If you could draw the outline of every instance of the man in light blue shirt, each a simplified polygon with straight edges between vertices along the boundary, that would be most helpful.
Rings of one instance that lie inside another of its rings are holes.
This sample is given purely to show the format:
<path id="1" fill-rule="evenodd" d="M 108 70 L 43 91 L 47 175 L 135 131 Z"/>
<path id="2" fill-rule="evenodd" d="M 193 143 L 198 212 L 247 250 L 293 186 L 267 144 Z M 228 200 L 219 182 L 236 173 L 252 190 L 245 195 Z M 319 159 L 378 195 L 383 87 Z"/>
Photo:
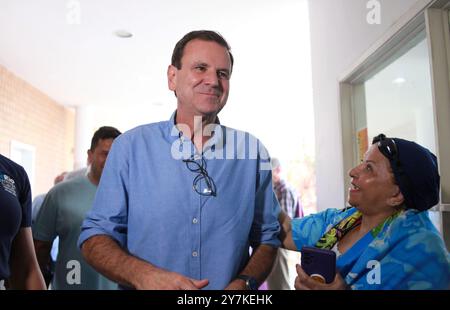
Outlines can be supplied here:
<path id="1" fill-rule="evenodd" d="M 194 31 L 184 36 L 176 45 L 167 74 L 169 87 L 177 96 L 177 110 L 168 121 L 140 126 L 124 134 L 114 142 L 97 192 L 93 208 L 83 223 L 79 243 L 86 260 L 98 270 L 124 287 L 143 289 L 256 289 L 269 273 L 277 251 L 279 226 L 278 220 L 279 206 L 272 189 L 270 163 L 267 152 L 257 139 L 246 133 L 220 125 L 217 115 L 227 102 L 233 60 L 228 44 L 220 35 L 211 31 Z M 254 250 L 249 258 L 249 246 Z"/>

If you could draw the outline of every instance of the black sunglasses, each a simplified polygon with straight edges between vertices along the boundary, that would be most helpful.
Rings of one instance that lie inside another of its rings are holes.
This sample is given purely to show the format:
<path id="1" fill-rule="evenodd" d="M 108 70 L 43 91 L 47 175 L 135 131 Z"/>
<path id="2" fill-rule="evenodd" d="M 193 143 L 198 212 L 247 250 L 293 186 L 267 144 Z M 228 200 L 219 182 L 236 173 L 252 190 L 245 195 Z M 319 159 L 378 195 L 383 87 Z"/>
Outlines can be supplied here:
<path id="1" fill-rule="evenodd" d="M 388 159 L 390 163 L 398 184 L 401 188 L 402 192 L 405 197 L 406 202 L 408 206 L 414 208 L 409 200 L 407 196 L 411 191 L 412 188 L 411 183 L 407 175 L 405 174 L 399 159 L 399 154 L 397 146 L 394 139 L 388 138 L 383 134 L 379 134 L 379 135 L 373 138 L 372 144 L 378 143 L 376 144 L 380 152 Z"/>
<path id="2" fill-rule="evenodd" d="M 199 164 L 192 156 L 190 159 L 183 160 L 189 170 L 198 174 L 193 181 L 193 187 L 194 191 L 203 196 L 216 196 L 216 186 L 212 178 L 208 174 L 206 167 L 206 160 L 202 157 Z M 202 191 L 201 182 L 203 179 L 206 185 Z"/>
<path id="3" fill-rule="evenodd" d="M 383 134 L 381 134 L 373 138 L 372 144 L 378 143 L 377 144 L 378 148 L 381 153 L 391 161 L 392 161 L 399 167 L 401 166 L 398 155 L 398 150 L 394 139 L 390 138 L 388 138 Z"/>

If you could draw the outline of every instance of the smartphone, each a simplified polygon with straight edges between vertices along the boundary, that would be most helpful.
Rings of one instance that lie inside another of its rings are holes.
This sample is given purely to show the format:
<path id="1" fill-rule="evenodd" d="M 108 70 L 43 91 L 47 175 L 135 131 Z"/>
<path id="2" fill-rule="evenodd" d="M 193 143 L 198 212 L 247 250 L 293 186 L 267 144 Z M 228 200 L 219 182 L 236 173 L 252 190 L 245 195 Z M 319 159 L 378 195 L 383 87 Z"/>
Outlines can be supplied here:
<path id="1" fill-rule="evenodd" d="M 330 283 L 334 280 L 336 273 L 336 253 L 330 250 L 322 249 L 311 247 L 304 246 L 301 251 L 301 265 L 303 270 L 310 276 L 315 280 L 324 283 Z"/>

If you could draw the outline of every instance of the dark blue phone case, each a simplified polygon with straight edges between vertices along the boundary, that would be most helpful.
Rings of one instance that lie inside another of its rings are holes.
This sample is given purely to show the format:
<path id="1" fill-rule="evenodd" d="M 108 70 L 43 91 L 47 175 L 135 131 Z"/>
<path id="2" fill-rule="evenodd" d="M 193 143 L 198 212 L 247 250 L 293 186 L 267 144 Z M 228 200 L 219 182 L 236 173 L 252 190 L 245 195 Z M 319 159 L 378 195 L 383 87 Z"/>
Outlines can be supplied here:
<path id="1" fill-rule="evenodd" d="M 301 264 L 302 268 L 308 275 L 313 276 L 319 275 L 319 277 L 323 277 L 326 283 L 330 283 L 334 280 L 336 272 L 336 255 L 334 251 L 312 247 L 308 247 L 304 246 L 301 251 Z"/>

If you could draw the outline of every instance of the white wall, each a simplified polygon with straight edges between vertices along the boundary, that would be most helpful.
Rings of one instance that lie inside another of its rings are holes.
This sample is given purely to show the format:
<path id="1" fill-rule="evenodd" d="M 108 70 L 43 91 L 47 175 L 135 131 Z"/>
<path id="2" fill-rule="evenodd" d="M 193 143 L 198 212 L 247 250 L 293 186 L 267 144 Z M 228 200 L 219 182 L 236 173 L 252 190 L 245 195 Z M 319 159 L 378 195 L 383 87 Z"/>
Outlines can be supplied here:
<path id="1" fill-rule="evenodd" d="M 311 25 L 311 51 L 313 78 L 313 96 L 315 121 L 317 209 L 321 210 L 332 207 L 342 208 L 346 200 L 346 194 L 342 190 L 344 183 L 350 179 L 342 180 L 343 170 L 342 145 L 340 115 L 339 90 L 338 80 L 346 70 L 400 18 L 405 13 L 418 1 L 414 0 L 379 0 L 381 7 L 381 23 L 371 25 L 367 22 L 366 17 L 370 10 L 365 7 L 370 0 L 309 0 L 309 6 Z"/>

